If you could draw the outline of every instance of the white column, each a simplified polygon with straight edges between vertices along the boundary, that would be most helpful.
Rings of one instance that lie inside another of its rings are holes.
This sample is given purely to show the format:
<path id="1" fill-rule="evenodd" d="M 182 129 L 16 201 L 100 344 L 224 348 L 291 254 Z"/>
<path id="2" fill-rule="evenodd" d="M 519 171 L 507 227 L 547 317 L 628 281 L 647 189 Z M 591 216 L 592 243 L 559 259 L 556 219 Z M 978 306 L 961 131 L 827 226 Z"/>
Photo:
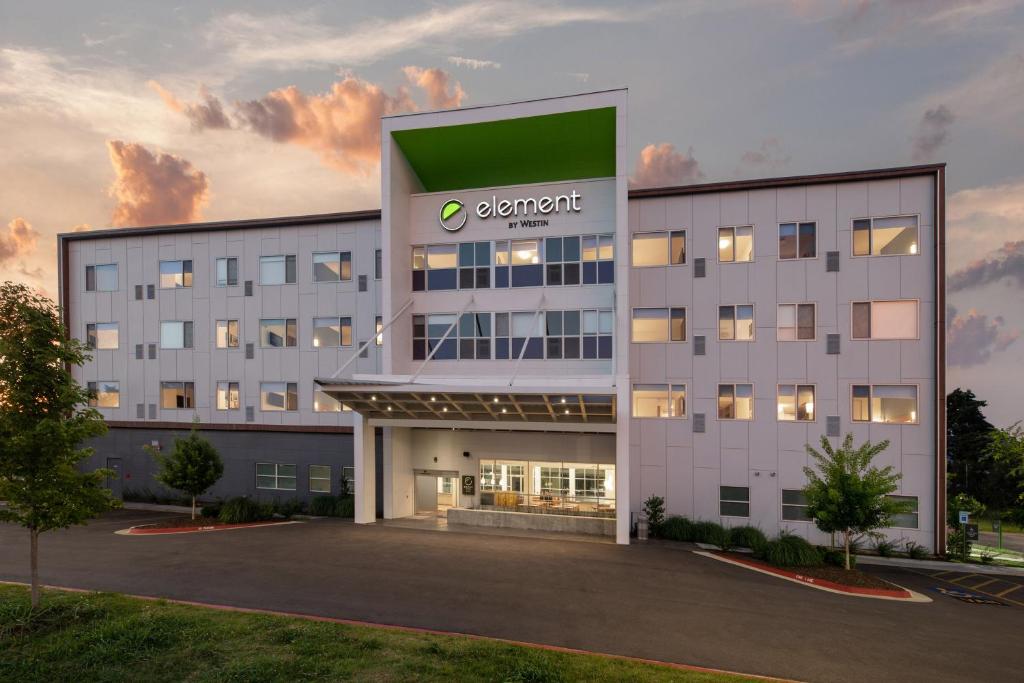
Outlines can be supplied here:
<path id="1" fill-rule="evenodd" d="M 616 536 L 617 544 L 630 544 L 630 539 L 630 442 L 629 431 L 631 410 L 630 399 L 630 388 L 628 377 L 620 375 L 617 388 L 617 408 L 615 441 L 616 441 Z"/>
<path id="2" fill-rule="evenodd" d="M 374 429 L 369 425 L 366 417 L 356 412 L 353 416 L 354 435 L 353 448 L 355 483 L 355 507 L 354 522 L 360 524 L 367 524 L 374 523 L 376 519 L 375 480 L 375 446 Z"/>

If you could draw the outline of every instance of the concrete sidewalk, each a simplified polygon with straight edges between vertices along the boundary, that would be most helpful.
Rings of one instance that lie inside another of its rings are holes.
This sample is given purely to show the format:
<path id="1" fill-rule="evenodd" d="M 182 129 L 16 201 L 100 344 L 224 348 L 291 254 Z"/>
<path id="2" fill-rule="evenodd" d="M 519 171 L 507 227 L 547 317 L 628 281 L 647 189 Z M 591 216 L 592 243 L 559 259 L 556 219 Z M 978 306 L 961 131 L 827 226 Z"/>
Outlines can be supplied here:
<path id="1" fill-rule="evenodd" d="M 1009 567 L 1003 566 L 933 560 L 915 560 L 907 558 L 888 558 L 870 555 L 857 555 L 857 565 L 879 565 L 908 568 L 922 571 L 926 570 L 960 572 L 980 574 L 1006 575 L 1013 576 L 1024 576 L 1024 568 Z"/>

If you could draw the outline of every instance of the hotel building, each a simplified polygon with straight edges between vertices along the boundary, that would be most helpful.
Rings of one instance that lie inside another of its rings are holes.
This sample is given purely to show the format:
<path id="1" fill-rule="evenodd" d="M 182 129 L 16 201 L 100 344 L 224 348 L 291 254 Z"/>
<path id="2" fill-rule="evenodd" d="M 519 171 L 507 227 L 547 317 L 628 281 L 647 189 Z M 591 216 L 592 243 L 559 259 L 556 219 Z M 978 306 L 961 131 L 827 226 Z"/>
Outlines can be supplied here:
<path id="1" fill-rule="evenodd" d="M 69 331 L 94 346 L 93 359 L 74 374 L 96 391 L 95 404 L 112 429 L 96 443 L 92 463 L 117 469 L 116 490 L 159 490 L 144 444 L 167 446 L 195 420 L 225 459 L 225 475 L 210 495 L 289 499 L 339 492 L 343 474 L 356 499 L 355 522 L 444 515 L 450 523 L 605 534 L 625 544 L 645 498 L 664 496 L 668 513 L 824 539 L 804 513 L 805 446 L 826 438 L 891 442 L 877 460 L 902 474 L 898 494 L 913 506 L 887 534 L 937 549 L 944 545 L 944 165 L 938 165 L 633 190 L 627 188 L 627 94 L 618 91 L 382 118 L 381 210 L 294 217 L 91 231 L 60 235 L 61 301 Z"/>

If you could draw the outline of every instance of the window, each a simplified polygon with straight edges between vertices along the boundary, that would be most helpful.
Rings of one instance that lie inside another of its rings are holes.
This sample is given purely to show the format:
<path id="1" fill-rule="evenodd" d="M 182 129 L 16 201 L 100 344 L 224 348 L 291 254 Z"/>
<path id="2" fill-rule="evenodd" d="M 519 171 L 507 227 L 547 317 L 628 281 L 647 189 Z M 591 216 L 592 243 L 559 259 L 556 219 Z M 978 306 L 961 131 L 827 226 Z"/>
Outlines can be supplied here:
<path id="1" fill-rule="evenodd" d="M 271 285 L 292 284 L 296 283 L 296 255 L 278 255 L 274 256 L 260 256 L 260 285 Z"/>
<path id="2" fill-rule="evenodd" d="M 634 384 L 632 388 L 633 417 L 672 418 L 681 418 L 686 416 L 686 385 L 648 384 Z"/>
<path id="3" fill-rule="evenodd" d="M 812 521 L 807 511 L 808 504 L 803 490 L 799 489 L 782 489 L 782 519 L 788 521 Z"/>
<path id="4" fill-rule="evenodd" d="M 374 254 L 374 279 L 378 280 L 382 279 L 382 249 L 375 249 Z"/>
<path id="5" fill-rule="evenodd" d="M 815 304 L 779 304 L 777 314 L 777 341 L 796 341 L 815 340 L 816 330 L 815 320 L 816 316 Z"/>
<path id="6" fill-rule="evenodd" d="M 272 347 L 297 347 L 297 325 L 295 319 L 260 319 L 260 345 L 265 348 Z"/>
<path id="7" fill-rule="evenodd" d="M 161 348 L 166 349 L 189 349 L 193 348 L 193 321 L 165 321 L 161 323 Z"/>
<path id="8" fill-rule="evenodd" d="M 535 512 L 610 516 L 614 515 L 615 466 L 593 463 L 480 460 L 480 475 L 481 505 L 490 508 L 514 509 L 520 512 Z M 572 503 L 567 507 L 561 507 L 565 502 Z"/>
<path id="9" fill-rule="evenodd" d="M 778 388 L 777 401 L 777 419 L 781 421 L 814 421 L 815 417 L 814 410 L 814 403 L 815 387 L 810 385 L 779 384 Z"/>
<path id="10" fill-rule="evenodd" d="M 544 314 L 546 357 L 550 359 L 579 359 L 581 354 L 581 312 L 577 310 L 570 310 L 566 311 L 548 311 Z"/>
<path id="11" fill-rule="evenodd" d="M 297 388 L 297 383 L 285 382 L 262 382 L 260 388 L 261 411 L 298 411 Z"/>
<path id="12" fill-rule="evenodd" d="M 174 261 L 160 261 L 159 266 L 159 285 L 161 289 L 167 289 L 192 287 L 193 277 L 191 260 L 176 260 Z"/>
<path id="13" fill-rule="evenodd" d="M 457 318 L 456 314 L 434 314 L 426 316 L 418 315 L 413 316 L 413 360 L 425 360 L 436 347 L 437 351 L 430 358 L 441 360 L 452 360 L 457 359 L 458 349 L 457 339 L 459 330 L 453 329 L 449 334 L 448 330 L 456 323 Z"/>
<path id="14" fill-rule="evenodd" d="M 728 305 L 719 307 L 719 340 L 726 340 L 750 341 L 754 339 L 754 313 L 752 305 Z"/>
<path id="15" fill-rule="evenodd" d="M 417 246 L 412 248 L 413 260 L 413 291 L 440 290 L 452 290 L 457 289 L 457 268 L 458 262 L 457 245 L 453 244 L 443 245 Z"/>
<path id="16" fill-rule="evenodd" d="M 312 257 L 314 282 L 329 282 L 348 281 L 352 279 L 351 252 L 325 252 L 323 253 L 314 253 Z"/>
<path id="17" fill-rule="evenodd" d="M 491 247 L 490 242 L 469 242 L 458 245 L 459 289 L 483 289 L 490 288 L 490 279 Z"/>
<path id="18" fill-rule="evenodd" d="M 194 382 L 161 382 L 161 408 L 166 409 L 189 409 L 194 408 Z"/>
<path id="19" fill-rule="evenodd" d="M 104 408 L 119 408 L 119 383 L 115 381 L 88 381 L 87 386 L 90 397 L 87 404 L 91 407 Z"/>
<path id="20" fill-rule="evenodd" d="M 119 334 L 118 323 L 91 323 L 86 325 L 86 343 L 89 348 L 96 349 L 117 349 L 119 346 Z"/>
<path id="21" fill-rule="evenodd" d="M 596 284 L 609 284 L 614 282 L 614 236 L 610 235 L 582 236 L 582 281 L 583 285 Z M 564 238 L 567 242 L 573 238 Z M 569 281 L 564 284 L 573 284 Z"/>
<path id="22" fill-rule="evenodd" d="M 918 235 L 918 216 L 899 216 L 895 217 L 859 219 L 853 220 L 853 255 L 858 256 L 914 255 L 919 252 Z"/>
<path id="23" fill-rule="evenodd" d="M 92 265 L 86 266 L 86 291 L 116 291 L 118 288 L 118 268 L 117 264 L 104 264 L 100 265 Z"/>
<path id="24" fill-rule="evenodd" d="M 458 331 L 459 345 L 459 359 L 491 359 L 491 313 L 463 313 L 460 318 Z"/>
<path id="25" fill-rule="evenodd" d="M 348 346 L 352 345 L 352 330 L 350 317 L 326 317 L 313 319 L 313 344 L 314 348 Z"/>
<path id="26" fill-rule="evenodd" d="M 258 489 L 266 489 L 292 491 L 296 491 L 296 466 L 292 464 L 262 463 L 256 463 L 256 485 Z"/>
<path id="27" fill-rule="evenodd" d="M 753 247 L 752 226 L 719 227 L 719 240 L 718 245 L 719 261 L 724 263 L 729 262 L 748 262 L 753 260 Z"/>
<path id="28" fill-rule="evenodd" d="M 611 359 L 613 351 L 612 345 L 614 320 L 612 311 L 608 310 L 582 310 L 583 329 L 582 346 L 584 359 Z"/>
<path id="29" fill-rule="evenodd" d="M 915 529 L 919 528 L 918 497 L 914 496 L 894 495 L 890 495 L 886 497 L 893 501 L 908 504 L 906 512 L 893 515 L 891 519 L 892 526 L 898 528 L 906 528 Z"/>
<path id="30" fill-rule="evenodd" d="M 579 236 L 571 237 L 550 237 L 546 239 L 545 244 L 546 261 L 545 266 L 545 278 L 547 286 L 560 285 L 578 285 L 581 281 L 581 249 Z M 596 259 L 596 245 L 594 249 Z"/>
<path id="31" fill-rule="evenodd" d="M 779 225 L 779 259 L 812 258 L 816 258 L 816 222 L 801 222 L 799 223 L 783 223 Z"/>
<path id="32" fill-rule="evenodd" d="M 222 381 L 218 381 L 216 387 L 216 410 L 238 410 L 240 406 L 239 386 L 239 382 Z"/>
<path id="33" fill-rule="evenodd" d="M 535 239 L 511 240 L 510 245 L 510 287 L 521 287 L 540 286 L 544 284 L 544 270 L 542 248 L 542 240 Z"/>
<path id="34" fill-rule="evenodd" d="M 351 494 L 355 494 L 355 468 L 352 466 L 342 466 L 341 483 L 343 483 L 344 492 Z"/>
<path id="35" fill-rule="evenodd" d="M 686 308 L 634 308 L 632 318 L 632 341 L 637 343 L 654 342 L 686 341 Z"/>
<path id="36" fill-rule="evenodd" d="M 378 347 L 383 345 L 383 327 L 382 316 L 375 316 L 375 343 Z"/>
<path id="37" fill-rule="evenodd" d="M 749 487 L 725 486 L 720 486 L 720 516 L 726 516 L 749 517 Z"/>
<path id="38" fill-rule="evenodd" d="M 216 258 L 216 284 L 218 287 L 237 286 L 238 282 L 238 259 L 235 257 Z"/>
<path id="39" fill-rule="evenodd" d="M 853 421 L 897 424 L 917 424 L 917 387 L 913 385 L 852 385 L 852 417 Z"/>
<path id="40" fill-rule="evenodd" d="M 718 418 L 722 420 L 752 420 L 753 398 L 752 384 L 719 384 L 718 389 Z"/>
<path id="41" fill-rule="evenodd" d="M 314 387 L 313 404 L 314 412 L 351 412 L 350 408 L 339 401 L 335 398 L 318 387 Z"/>
<path id="42" fill-rule="evenodd" d="M 856 339 L 882 340 L 905 339 L 916 339 L 918 335 L 918 302 L 914 300 L 902 300 L 898 301 L 886 301 L 852 302 L 851 307 L 851 338 Z"/>
<path id="43" fill-rule="evenodd" d="M 218 320 L 215 324 L 216 348 L 239 348 L 239 332 L 237 320 Z"/>
<path id="44" fill-rule="evenodd" d="M 309 484 L 309 492 L 314 493 L 324 493 L 329 494 L 331 491 L 331 466 L 327 465 L 310 465 L 308 469 Z"/>
<path id="45" fill-rule="evenodd" d="M 686 234 L 684 230 L 678 231 L 643 233 L 634 234 L 632 240 L 632 266 L 637 267 L 677 265 L 686 264 Z"/>
<path id="46" fill-rule="evenodd" d="M 480 485 L 481 491 L 501 491 L 526 492 L 526 474 L 527 466 L 524 462 L 482 461 L 481 466 Z"/>

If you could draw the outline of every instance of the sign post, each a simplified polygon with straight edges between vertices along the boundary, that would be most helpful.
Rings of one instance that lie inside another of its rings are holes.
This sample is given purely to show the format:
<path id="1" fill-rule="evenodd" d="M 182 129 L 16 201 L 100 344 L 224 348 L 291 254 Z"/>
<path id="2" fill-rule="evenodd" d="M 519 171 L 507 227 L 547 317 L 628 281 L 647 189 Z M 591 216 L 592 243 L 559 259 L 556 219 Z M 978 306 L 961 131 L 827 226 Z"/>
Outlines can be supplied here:
<path id="1" fill-rule="evenodd" d="M 993 531 L 998 532 L 998 548 L 1001 550 L 1003 546 L 1002 529 L 1001 524 L 1001 520 L 996 519 L 992 521 Z"/>
<path id="2" fill-rule="evenodd" d="M 969 519 L 969 511 L 960 510 L 959 513 L 959 520 L 963 541 L 963 555 L 964 561 L 968 560 L 967 541 L 967 531 L 966 526 Z"/>

